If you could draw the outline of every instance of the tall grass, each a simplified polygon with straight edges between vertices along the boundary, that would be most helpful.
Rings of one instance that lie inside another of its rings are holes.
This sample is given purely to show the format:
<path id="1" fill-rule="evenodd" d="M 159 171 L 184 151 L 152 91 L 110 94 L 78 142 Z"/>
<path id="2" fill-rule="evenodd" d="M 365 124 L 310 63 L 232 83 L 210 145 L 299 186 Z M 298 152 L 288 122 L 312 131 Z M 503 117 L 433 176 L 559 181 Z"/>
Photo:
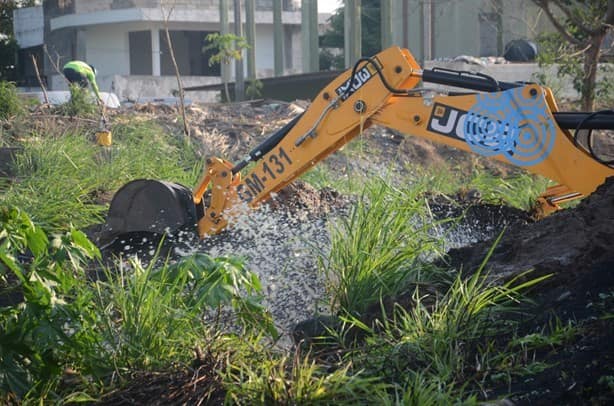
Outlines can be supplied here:
<path id="1" fill-rule="evenodd" d="M 263 308 L 257 305 L 260 286 L 258 279 L 239 262 L 228 258 L 211 258 L 203 254 L 198 254 L 194 257 L 188 257 L 173 265 L 143 267 L 139 262 L 133 261 L 130 268 L 106 273 L 106 280 L 95 282 L 95 308 L 101 321 L 101 332 L 104 338 L 105 349 L 101 350 L 106 356 L 108 366 L 115 366 L 116 372 L 121 373 L 120 366 L 126 370 L 160 368 L 175 362 L 188 362 L 193 356 L 192 349 L 208 337 L 212 337 L 216 325 L 205 325 L 204 312 L 215 310 L 224 305 L 233 306 L 244 326 L 250 329 L 270 323 L 268 332 L 273 330 L 272 321 Z M 246 306 L 252 311 L 248 314 L 243 312 Z"/>
<path id="2" fill-rule="evenodd" d="M 316 362 L 307 354 L 295 353 L 293 357 L 272 352 L 260 347 L 253 347 L 246 353 L 235 354 L 225 374 L 225 382 L 228 393 L 227 399 L 231 404 L 246 405 L 284 405 L 313 404 L 336 405 L 371 404 L 384 404 L 388 397 L 389 386 L 376 377 L 369 377 L 354 371 L 349 363 L 333 369 Z"/>
<path id="3" fill-rule="evenodd" d="M 360 313 L 368 306 L 379 301 L 382 297 L 398 295 L 411 283 L 422 279 L 421 271 L 426 270 L 425 261 L 441 253 L 442 243 L 428 231 L 435 225 L 425 212 L 423 203 L 419 197 L 421 191 L 415 188 L 407 189 L 395 189 L 382 180 L 377 180 L 365 186 L 363 193 L 347 217 L 339 219 L 332 228 L 330 253 L 319 256 L 319 267 L 328 280 L 329 293 L 332 299 L 331 308 L 351 313 Z"/>
<path id="4" fill-rule="evenodd" d="M 270 315 L 259 304 L 260 284 L 255 274 L 248 271 L 241 262 L 230 258 L 211 258 L 204 254 L 185 258 L 171 265 L 145 267 L 135 261 L 106 272 L 104 279 L 91 281 L 86 266 L 100 256 L 98 250 L 78 229 L 61 234 L 51 234 L 33 223 L 21 209 L 4 207 L 0 211 L 0 298 L 5 299 L 7 294 L 13 294 L 14 305 L 0 307 L 0 403 L 7 392 L 16 398 L 58 400 L 65 392 L 86 390 L 95 395 L 97 385 L 109 385 L 113 377 L 124 377 L 137 370 L 154 370 L 176 364 L 186 364 L 193 359 L 194 348 L 207 346 L 213 336 L 222 337 L 221 333 L 212 334 L 213 326 L 207 325 L 204 318 L 205 313 L 227 306 L 233 309 L 245 335 L 277 337 Z M 74 386 L 61 388 L 62 377 L 67 368 L 72 370 Z M 17 258 L 24 252 L 31 252 L 34 258 L 25 263 Z"/>
<path id="5" fill-rule="evenodd" d="M 5 120 L 13 118 L 18 115 L 23 113 L 25 110 L 24 103 L 20 99 L 17 92 L 17 89 L 14 83 L 5 81 L 0 81 L 0 120 Z"/>
<path id="6" fill-rule="evenodd" d="M 514 349 L 495 345 L 496 338 L 504 334 L 512 334 L 512 326 L 501 317 L 508 313 L 520 299 L 522 291 L 544 279 L 540 278 L 524 283 L 509 282 L 502 285 L 487 284 L 481 269 L 467 279 L 458 276 L 448 290 L 432 304 L 417 287 L 413 295 L 414 306 L 410 309 L 397 306 L 391 315 L 383 316 L 377 328 L 358 323 L 366 332 L 367 337 L 360 349 L 350 349 L 345 360 L 364 370 L 365 376 L 379 376 L 383 381 L 397 386 L 396 394 L 404 404 L 451 404 L 464 403 L 475 404 L 481 384 L 489 377 L 503 372 L 510 375 L 525 373 L 527 364 L 510 365 Z M 498 351 L 482 350 L 496 346 Z"/>
<path id="7" fill-rule="evenodd" d="M 35 221 L 57 230 L 65 229 L 70 224 L 80 227 L 102 221 L 112 195 L 121 186 L 130 180 L 141 178 L 150 178 L 174 181 L 190 186 L 198 177 L 202 165 L 194 149 L 179 137 L 165 134 L 161 128 L 151 122 L 121 124 L 113 128 L 114 144 L 111 148 L 103 148 L 96 145 L 87 133 L 45 134 L 33 134 L 24 145 L 25 151 L 17 156 L 18 182 L 10 183 L 3 192 L 4 203 L 20 207 L 32 214 Z"/>

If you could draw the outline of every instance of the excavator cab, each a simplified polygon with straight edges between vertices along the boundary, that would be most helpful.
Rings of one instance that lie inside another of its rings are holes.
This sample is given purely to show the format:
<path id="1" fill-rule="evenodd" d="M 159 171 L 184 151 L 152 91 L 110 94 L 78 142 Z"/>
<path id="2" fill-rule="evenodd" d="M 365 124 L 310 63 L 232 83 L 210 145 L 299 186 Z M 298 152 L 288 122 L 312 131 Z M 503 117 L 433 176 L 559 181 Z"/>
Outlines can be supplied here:
<path id="1" fill-rule="evenodd" d="M 481 73 L 440 69 L 422 70 L 408 50 L 391 47 L 370 58 L 363 58 L 321 90 L 306 111 L 272 134 L 237 164 L 215 157 L 209 158 L 201 180 L 192 189 L 167 181 L 143 179 L 133 181 L 119 189 L 111 203 L 103 237 L 109 240 L 126 233 L 137 232 L 172 233 L 182 229 L 196 230 L 201 239 L 219 232 L 232 222 L 233 213 L 258 205 L 345 144 L 366 128 L 376 124 L 511 164 L 554 180 L 558 185 L 548 189 L 539 199 L 539 207 L 544 215 L 559 208 L 559 203 L 588 195 L 614 173 L 612 166 L 575 144 L 573 133 L 582 130 L 614 129 L 614 112 L 585 113 L 559 112 L 551 90 L 536 84 L 499 81 Z M 422 87 L 429 82 L 457 89 L 453 91 Z"/>

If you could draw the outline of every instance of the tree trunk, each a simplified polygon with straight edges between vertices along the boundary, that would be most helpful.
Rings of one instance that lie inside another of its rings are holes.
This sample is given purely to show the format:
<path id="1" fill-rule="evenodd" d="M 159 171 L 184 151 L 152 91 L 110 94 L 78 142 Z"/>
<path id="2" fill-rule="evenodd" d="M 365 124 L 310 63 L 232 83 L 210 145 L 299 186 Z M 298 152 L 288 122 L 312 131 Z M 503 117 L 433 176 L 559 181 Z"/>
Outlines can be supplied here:
<path id="1" fill-rule="evenodd" d="M 590 46 L 584 56 L 584 76 L 582 82 L 582 91 L 581 100 L 583 111 L 593 111 L 594 107 L 596 80 L 601 44 L 605 35 L 605 33 L 599 35 L 595 35 L 590 38 Z"/>

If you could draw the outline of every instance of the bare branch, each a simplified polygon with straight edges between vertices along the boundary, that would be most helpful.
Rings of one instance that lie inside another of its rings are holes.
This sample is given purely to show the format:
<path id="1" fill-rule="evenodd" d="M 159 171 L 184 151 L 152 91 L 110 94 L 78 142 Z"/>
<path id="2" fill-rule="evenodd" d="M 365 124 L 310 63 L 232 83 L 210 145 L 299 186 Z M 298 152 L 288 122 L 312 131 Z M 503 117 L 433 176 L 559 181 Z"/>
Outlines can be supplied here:
<path id="1" fill-rule="evenodd" d="M 167 15 L 164 14 L 164 9 L 163 2 L 161 2 L 161 10 L 163 17 L 164 28 L 166 40 L 168 45 L 170 57 L 173 64 L 176 76 L 178 86 L 179 102 L 179 109 L 182 117 L 183 123 L 183 128 L 185 136 L 189 137 L 190 133 L 190 129 L 188 125 L 186 112 L 185 109 L 185 101 L 183 85 L 178 65 L 176 60 L 172 42 L 171 39 L 169 29 L 169 23 L 170 17 L 173 11 L 174 7 L 172 5 L 170 8 Z"/>
<path id="2" fill-rule="evenodd" d="M 50 104 L 46 88 L 43 83 L 38 66 L 35 55 L 34 54 L 30 54 L 34 69 L 35 69 L 36 76 L 44 96 L 45 104 L 46 107 Z"/>
<path id="3" fill-rule="evenodd" d="M 604 17 L 604 21 L 603 23 L 611 28 L 614 24 L 614 0 L 608 0 L 608 6 Z"/>
<path id="4" fill-rule="evenodd" d="M 59 66 L 60 56 L 58 55 L 56 51 L 56 61 L 53 60 L 50 54 L 46 45 L 47 44 L 43 45 L 43 50 L 45 54 L 46 54 L 48 58 L 50 63 L 56 72 L 66 81 L 67 85 L 70 85 L 70 83 L 66 77 L 64 75 Z"/>
<path id="5" fill-rule="evenodd" d="M 533 0 L 534 3 L 543 9 L 546 15 L 551 22 L 563 37 L 569 42 L 575 45 L 583 48 L 586 44 L 579 40 L 569 33 L 566 29 L 558 20 L 553 14 L 549 6 L 550 4 L 550 0 Z"/>
<path id="6" fill-rule="evenodd" d="M 592 27 L 585 25 L 583 21 L 578 17 L 577 12 L 575 13 L 563 2 L 560 0 L 553 0 L 554 4 L 563 12 L 568 19 L 582 31 L 590 35 L 598 33 L 602 28 L 600 23 L 598 27 Z"/>

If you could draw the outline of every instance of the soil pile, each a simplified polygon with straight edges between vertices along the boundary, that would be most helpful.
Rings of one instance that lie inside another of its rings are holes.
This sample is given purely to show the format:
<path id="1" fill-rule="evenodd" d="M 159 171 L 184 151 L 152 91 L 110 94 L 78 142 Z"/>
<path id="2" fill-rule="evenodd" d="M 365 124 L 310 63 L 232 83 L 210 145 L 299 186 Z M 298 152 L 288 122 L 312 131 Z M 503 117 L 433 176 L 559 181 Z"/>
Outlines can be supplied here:
<path id="1" fill-rule="evenodd" d="M 551 274 L 549 279 L 539 284 L 529 295 L 536 305 L 529 308 L 520 328 L 528 334 L 539 332 L 542 326 L 571 323 L 579 327 L 580 333 L 568 343 L 536 356 L 551 367 L 529 378 L 514 382 L 511 387 L 495 388 L 494 393 L 517 393 L 510 399 L 519 404 L 611 404 L 614 400 L 614 389 L 611 382 L 614 365 L 614 343 L 611 338 L 614 325 L 611 312 L 614 307 L 614 251 L 611 246 L 614 241 L 614 178 L 609 178 L 595 193 L 581 202 L 577 208 L 558 212 L 538 222 L 521 227 L 510 227 L 496 247 L 488 263 L 491 277 L 506 280 L 532 269 L 527 279 Z M 494 242 L 488 241 L 449 251 L 450 264 L 468 274 L 478 268 Z"/>

